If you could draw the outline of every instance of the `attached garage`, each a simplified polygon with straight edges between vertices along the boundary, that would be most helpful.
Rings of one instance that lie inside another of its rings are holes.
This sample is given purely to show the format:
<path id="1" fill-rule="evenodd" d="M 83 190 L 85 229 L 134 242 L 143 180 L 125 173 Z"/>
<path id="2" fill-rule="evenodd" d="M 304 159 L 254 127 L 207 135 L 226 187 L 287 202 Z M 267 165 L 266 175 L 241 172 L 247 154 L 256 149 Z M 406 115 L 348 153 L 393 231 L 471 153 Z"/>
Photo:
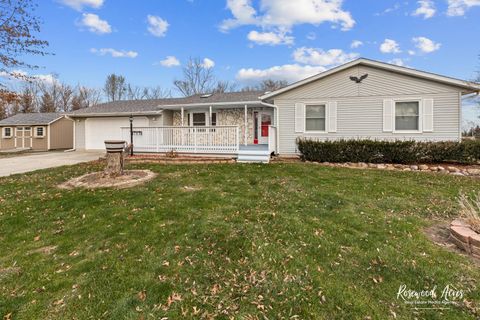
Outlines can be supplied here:
<path id="1" fill-rule="evenodd" d="M 130 127 L 129 117 L 99 117 L 97 118 L 89 118 L 85 119 L 85 149 L 90 150 L 101 150 L 105 149 L 104 140 L 123 140 L 121 127 Z M 150 125 L 147 117 L 134 117 L 134 127 L 147 127 Z"/>

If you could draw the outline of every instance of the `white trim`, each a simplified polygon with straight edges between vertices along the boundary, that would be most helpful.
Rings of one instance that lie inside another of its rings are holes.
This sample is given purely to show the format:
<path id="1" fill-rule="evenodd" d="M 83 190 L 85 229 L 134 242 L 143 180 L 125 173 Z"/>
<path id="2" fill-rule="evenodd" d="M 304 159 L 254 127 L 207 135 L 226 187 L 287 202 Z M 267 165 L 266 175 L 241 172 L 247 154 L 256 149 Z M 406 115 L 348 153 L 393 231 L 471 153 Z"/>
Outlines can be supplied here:
<path id="1" fill-rule="evenodd" d="M 309 134 L 325 134 L 329 132 L 328 124 L 329 114 L 328 106 L 328 102 L 322 101 L 320 102 L 312 102 L 304 103 L 304 133 Z M 325 109 L 325 130 L 317 130 L 315 131 L 307 130 L 307 120 L 306 115 L 307 107 L 310 106 L 321 106 L 323 105 Z"/>
<path id="2" fill-rule="evenodd" d="M 438 82 L 447 84 L 469 90 L 472 92 L 476 92 L 480 91 L 480 84 L 457 79 L 417 70 L 372 60 L 360 58 L 316 75 L 294 83 L 288 86 L 261 96 L 260 99 L 264 100 L 304 85 L 326 77 L 330 75 L 357 65 L 365 65 L 412 76 Z"/>
<path id="3" fill-rule="evenodd" d="M 34 126 L 33 129 L 33 137 L 38 138 L 45 138 L 46 134 L 46 126 Z M 37 133 L 37 129 L 39 128 L 43 128 L 43 135 L 38 135 Z"/>
<path id="4" fill-rule="evenodd" d="M 2 138 L 7 139 L 12 139 L 14 136 L 14 131 L 13 127 L 3 127 L 2 130 Z M 5 135 L 5 129 L 10 129 L 10 135 L 8 136 Z"/>
<path id="5" fill-rule="evenodd" d="M 248 106 L 249 105 L 245 104 L 244 109 L 244 145 L 247 146 L 248 144 L 248 140 L 247 142 L 248 136 Z"/>
<path id="6" fill-rule="evenodd" d="M 49 125 L 48 124 L 47 131 L 47 150 L 50 150 L 51 144 L 51 135 L 50 133 L 51 129 L 50 131 L 51 126 Z"/>
<path id="7" fill-rule="evenodd" d="M 172 108 L 191 107 L 199 107 L 220 106 L 238 106 L 255 104 L 256 105 L 260 105 L 262 101 L 258 100 L 255 100 L 257 101 L 243 101 L 225 102 L 203 103 L 199 103 L 185 104 L 161 105 L 157 106 L 160 108 Z"/>
<path id="8" fill-rule="evenodd" d="M 395 134 L 416 134 L 423 133 L 423 99 L 421 98 L 397 98 L 393 99 L 390 99 L 393 101 L 392 124 L 392 129 L 393 127 L 392 133 Z M 396 127 L 396 103 L 398 102 L 418 102 L 418 130 L 397 130 Z"/>

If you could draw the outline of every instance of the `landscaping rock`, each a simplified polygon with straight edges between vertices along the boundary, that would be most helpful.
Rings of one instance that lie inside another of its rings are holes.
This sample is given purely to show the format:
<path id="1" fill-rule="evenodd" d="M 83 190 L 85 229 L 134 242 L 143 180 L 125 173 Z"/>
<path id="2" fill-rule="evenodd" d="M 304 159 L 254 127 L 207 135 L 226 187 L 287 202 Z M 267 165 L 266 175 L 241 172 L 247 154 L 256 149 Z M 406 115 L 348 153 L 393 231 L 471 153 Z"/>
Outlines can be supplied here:
<path id="1" fill-rule="evenodd" d="M 465 170 L 468 171 L 466 172 L 472 175 L 480 175 L 480 169 L 472 168 L 470 169 Z"/>
<path id="2" fill-rule="evenodd" d="M 414 171 L 419 169 L 420 168 L 416 165 L 411 165 L 410 168 L 411 170 L 415 170 Z"/>
<path id="3" fill-rule="evenodd" d="M 427 170 L 430 168 L 426 165 L 420 165 L 418 166 L 419 170 Z"/>

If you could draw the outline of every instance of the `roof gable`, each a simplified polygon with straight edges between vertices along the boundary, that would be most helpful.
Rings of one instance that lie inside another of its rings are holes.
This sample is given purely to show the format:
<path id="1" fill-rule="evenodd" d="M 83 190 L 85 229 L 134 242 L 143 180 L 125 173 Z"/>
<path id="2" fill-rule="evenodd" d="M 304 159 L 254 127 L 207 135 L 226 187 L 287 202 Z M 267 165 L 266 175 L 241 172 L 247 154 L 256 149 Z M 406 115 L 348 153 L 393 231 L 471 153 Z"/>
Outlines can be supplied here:
<path id="1" fill-rule="evenodd" d="M 457 79 L 417 70 L 381 62 L 362 58 L 361 58 L 345 64 L 308 78 L 297 82 L 278 90 L 271 92 L 260 97 L 263 100 L 268 99 L 283 93 L 287 92 L 316 81 L 336 74 L 352 67 L 364 65 L 364 66 L 376 68 L 400 74 L 414 77 L 460 88 L 464 90 L 468 93 L 480 91 L 480 84 Z"/>

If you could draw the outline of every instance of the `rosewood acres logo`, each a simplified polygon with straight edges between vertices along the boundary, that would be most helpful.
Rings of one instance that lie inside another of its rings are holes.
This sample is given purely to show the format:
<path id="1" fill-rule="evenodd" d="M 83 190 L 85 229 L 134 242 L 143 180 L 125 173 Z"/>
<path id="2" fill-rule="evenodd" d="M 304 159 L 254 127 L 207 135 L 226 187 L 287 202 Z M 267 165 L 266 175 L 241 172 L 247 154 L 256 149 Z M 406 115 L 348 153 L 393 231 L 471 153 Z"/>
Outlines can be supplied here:
<path id="1" fill-rule="evenodd" d="M 448 309 L 448 305 L 454 305 L 463 300 L 464 295 L 464 291 L 458 289 L 452 285 L 447 285 L 440 289 L 436 284 L 433 288 L 424 290 L 414 290 L 409 288 L 403 283 L 399 288 L 397 294 L 397 299 L 411 305 L 417 309 Z"/>

